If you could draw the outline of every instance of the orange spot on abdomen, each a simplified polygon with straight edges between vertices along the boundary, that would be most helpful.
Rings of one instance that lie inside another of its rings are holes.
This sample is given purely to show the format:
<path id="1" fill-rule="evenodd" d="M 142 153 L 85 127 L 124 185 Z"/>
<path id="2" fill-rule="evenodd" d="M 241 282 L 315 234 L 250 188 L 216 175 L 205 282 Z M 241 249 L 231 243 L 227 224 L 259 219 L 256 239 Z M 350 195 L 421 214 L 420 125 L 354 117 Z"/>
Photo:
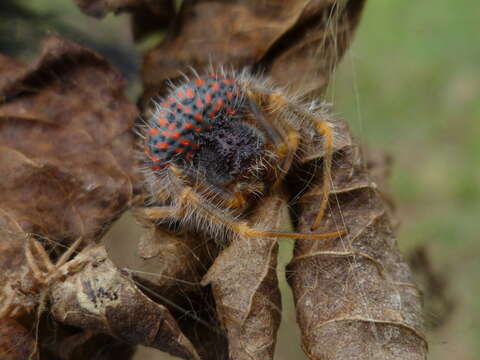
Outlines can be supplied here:
<path id="1" fill-rule="evenodd" d="M 193 98 L 195 94 L 194 89 L 192 88 L 187 88 L 186 92 L 186 96 L 189 98 Z"/>

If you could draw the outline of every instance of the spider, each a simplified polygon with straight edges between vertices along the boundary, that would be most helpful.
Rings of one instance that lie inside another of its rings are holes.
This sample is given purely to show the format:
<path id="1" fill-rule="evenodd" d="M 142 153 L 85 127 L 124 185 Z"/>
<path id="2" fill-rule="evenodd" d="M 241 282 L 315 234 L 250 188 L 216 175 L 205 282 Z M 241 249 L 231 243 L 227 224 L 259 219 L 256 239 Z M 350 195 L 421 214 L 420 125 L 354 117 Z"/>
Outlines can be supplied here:
<path id="1" fill-rule="evenodd" d="M 271 85 L 271 81 L 251 75 L 248 71 L 234 72 L 220 69 L 201 76 L 192 68 L 193 79 L 184 74 L 184 81 L 176 85 L 170 82 L 170 90 L 166 97 L 155 103 L 155 108 L 141 135 L 145 139 L 144 156 L 144 171 L 152 199 L 151 205 L 142 209 L 143 214 L 158 223 L 174 221 L 204 229 L 214 236 L 228 232 L 244 238 L 263 237 L 284 237 L 304 239 L 321 239 L 345 235 L 345 230 L 329 233 L 316 233 L 328 204 L 334 136 L 334 127 L 325 117 L 323 113 Z M 305 161 L 305 153 L 317 146 L 317 153 L 323 152 L 323 180 L 322 198 L 318 213 L 309 233 L 293 233 L 252 227 L 247 220 L 247 213 L 265 196 L 280 189 L 287 174 L 295 163 Z M 322 144 L 318 151 L 318 143 Z"/>

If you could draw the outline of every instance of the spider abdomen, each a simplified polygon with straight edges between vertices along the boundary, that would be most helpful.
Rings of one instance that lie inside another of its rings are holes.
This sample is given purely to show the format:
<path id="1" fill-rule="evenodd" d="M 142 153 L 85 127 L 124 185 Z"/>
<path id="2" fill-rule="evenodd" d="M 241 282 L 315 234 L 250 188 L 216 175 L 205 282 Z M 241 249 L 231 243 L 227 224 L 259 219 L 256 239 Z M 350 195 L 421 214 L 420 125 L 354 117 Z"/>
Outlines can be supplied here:
<path id="1" fill-rule="evenodd" d="M 211 130 L 217 118 L 221 116 L 223 120 L 236 114 L 241 106 L 242 100 L 242 95 L 239 87 L 235 80 L 214 76 L 203 76 L 173 88 L 168 95 L 158 106 L 150 122 L 146 142 L 145 151 L 152 162 L 152 169 L 158 170 L 178 160 L 191 161 L 201 145 L 198 140 L 200 134 Z"/>

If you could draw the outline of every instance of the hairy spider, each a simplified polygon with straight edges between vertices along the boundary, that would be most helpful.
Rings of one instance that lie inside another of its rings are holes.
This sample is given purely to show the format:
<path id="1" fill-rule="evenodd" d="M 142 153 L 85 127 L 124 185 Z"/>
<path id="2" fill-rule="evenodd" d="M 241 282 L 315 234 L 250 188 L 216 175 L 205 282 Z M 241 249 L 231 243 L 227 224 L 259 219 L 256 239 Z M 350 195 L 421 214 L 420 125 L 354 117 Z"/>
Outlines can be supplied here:
<path id="1" fill-rule="evenodd" d="M 192 69 L 195 78 L 191 80 L 184 74 L 185 81 L 177 85 L 171 84 L 169 94 L 157 104 L 143 134 L 145 141 L 145 175 L 152 194 L 152 206 L 143 209 L 145 216 L 158 222 L 178 221 L 201 228 L 216 236 L 228 230 L 241 237 L 267 237 L 326 238 L 342 235 L 345 231 L 321 234 L 313 232 L 318 228 L 328 202 L 334 135 L 334 126 L 325 118 L 324 113 L 273 87 L 267 79 L 261 79 L 252 75 L 248 71 L 227 73 L 222 68 L 218 72 L 212 71 L 210 75 L 200 75 Z M 303 161 L 311 148 L 318 148 L 321 143 L 318 153 L 323 155 L 323 187 L 321 204 L 310 233 L 289 233 L 250 227 L 245 215 L 265 196 L 280 189 L 287 173 L 295 163 Z"/>

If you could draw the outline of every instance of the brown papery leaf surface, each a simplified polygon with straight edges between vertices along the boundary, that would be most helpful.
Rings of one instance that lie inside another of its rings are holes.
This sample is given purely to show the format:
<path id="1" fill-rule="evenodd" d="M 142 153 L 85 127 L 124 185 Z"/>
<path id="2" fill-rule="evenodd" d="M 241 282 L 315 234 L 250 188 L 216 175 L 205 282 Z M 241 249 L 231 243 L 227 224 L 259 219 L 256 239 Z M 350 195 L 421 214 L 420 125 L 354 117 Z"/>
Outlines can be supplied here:
<path id="1" fill-rule="evenodd" d="M 215 299 L 218 315 L 222 325 L 228 332 L 230 359 L 272 359 L 274 353 L 277 333 L 281 317 L 281 299 L 276 270 L 278 251 L 277 239 L 255 238 L 249 240 L 237 238 L 220 254 L 202 281 L 203 285 L 211 284 Z M 285 218 L 286 199 L 279 196 L 270 196 L 265 202 L 250 218 L 257 228 L 278 229 Z"/>
<path id="2" fill-rule="evenodd" d="M 166 351 L 173 355 L 187 359 L 200 359 L 195 349 L 179 328 L 174 318 L 165 307 L 152 301 L 123 273 L 108 259 L 106 251 L 101 244 L 82 252 L 74 260 L 85 263 L 82 270 L 77 272 L 64 281 L 54 285 L 51 290 L 52 314 L 59 322 L 111 335 L 128 343 L 145 345 Z"/>
<path id="3" fill-rule="evenodd" d="M 357 146 L 348 145 L 337 151 L 334 161 L 333 178 L 334 189 L 330 195 L 330 206 L 320 228 L 321 233 L 348 229 L 348 235 L 324 241 L 301 240 L 296 242 L 293 258 L 287 268 L 287 278 L 293 290 L 298 320 L 302 333 L 302 345 L 309 359 L 425 359 L 427 348 L 422 326 L 421 295 L 412 278 L 412 273 L 399 252 L 392 229 L 388 206 L 366 169 Z M 298 231 L 308 231 L 318 211 L 319 195 L 315 195 L 315 188 L 299 198 L 295 210 Z M 321 188 L 320 180 L 317 187 Z"/>
<path id="4" fill-rule="evenodd" d="M 4 56 L 0 57 L 0 159 L 3 168 L 0 174 L 0 285 L 0 311 L 2 315 L 21 319 L 29 331 L 35 330 L 38 320 L 35 311 L 39 305 L 44 306 L 50 284 L 41 282 L 33 276 L 30 265 L 26 262 L 26 245 L 32 238 L 36 238 L 49 254 L 53 263 L 75 239 L 83 238 L 83 246 L 100 238 L 114 219 L 128 207 L 134 193 L 133 149 L 134 137 L 131 128 L 137 115 L 136 107 L 123 95 L 125 84 L 122 77 L 102 57 L 87 49 L 52 35 L 45 40 L 41 54 L 28 66 Z M 3 333 L 2 341 L 16 341 L 15 331 Z M 37 347 L 29 346 L 31 351 L 24 358 L 35 357 Z M 31 332 L 32 342 L 38 343 L 38 337 Z M 48 271 L 40 261 L 40 270 Z"/>
<path id="5" fill-rule="evenodd" d="M 5 68 L 5 80 L 0 91 L 0 160 L 3 170 L 0 176 L 0 214 L 16 224 L 15 230 L 47 236 L 53 240 L 67 243 L 80 236 L 92 238 L 103 233 L 105 224 L 110 222 L 127 207 L 133 195 L 134 188 L 133 155 L 132 151 L 134 139 L 131 129 L 137 114 L 135 107 L 128 101 L 123 93 L 125 84 L 119 73 L 112 68 L 108 62 L 93 52 L 52 35 L 46 40 L 40 57 L 29 66 Z"/>
<path id="6" fill-rule="evenodd" d="M 179 70 L 189 74 L 189 65 L 200 71 L 204 71 L 211 64 L 241 69 L 245 67 L 270 75 L 278 85 L 287 85 L 293 90 L 305 94 L 319 94 L 327 84 L 331 71 L 346 49 L 356 27 L 364 2 L 363 0 L 344 1 L 326 0 L 295 0 L 281 1 L 233 0 L 229 1 L 185 0 L 165 39 L 157 47 L 145 53 L 143 67 L 144 103 L 165 90 L 165 80 L 179 77 Z"/>

